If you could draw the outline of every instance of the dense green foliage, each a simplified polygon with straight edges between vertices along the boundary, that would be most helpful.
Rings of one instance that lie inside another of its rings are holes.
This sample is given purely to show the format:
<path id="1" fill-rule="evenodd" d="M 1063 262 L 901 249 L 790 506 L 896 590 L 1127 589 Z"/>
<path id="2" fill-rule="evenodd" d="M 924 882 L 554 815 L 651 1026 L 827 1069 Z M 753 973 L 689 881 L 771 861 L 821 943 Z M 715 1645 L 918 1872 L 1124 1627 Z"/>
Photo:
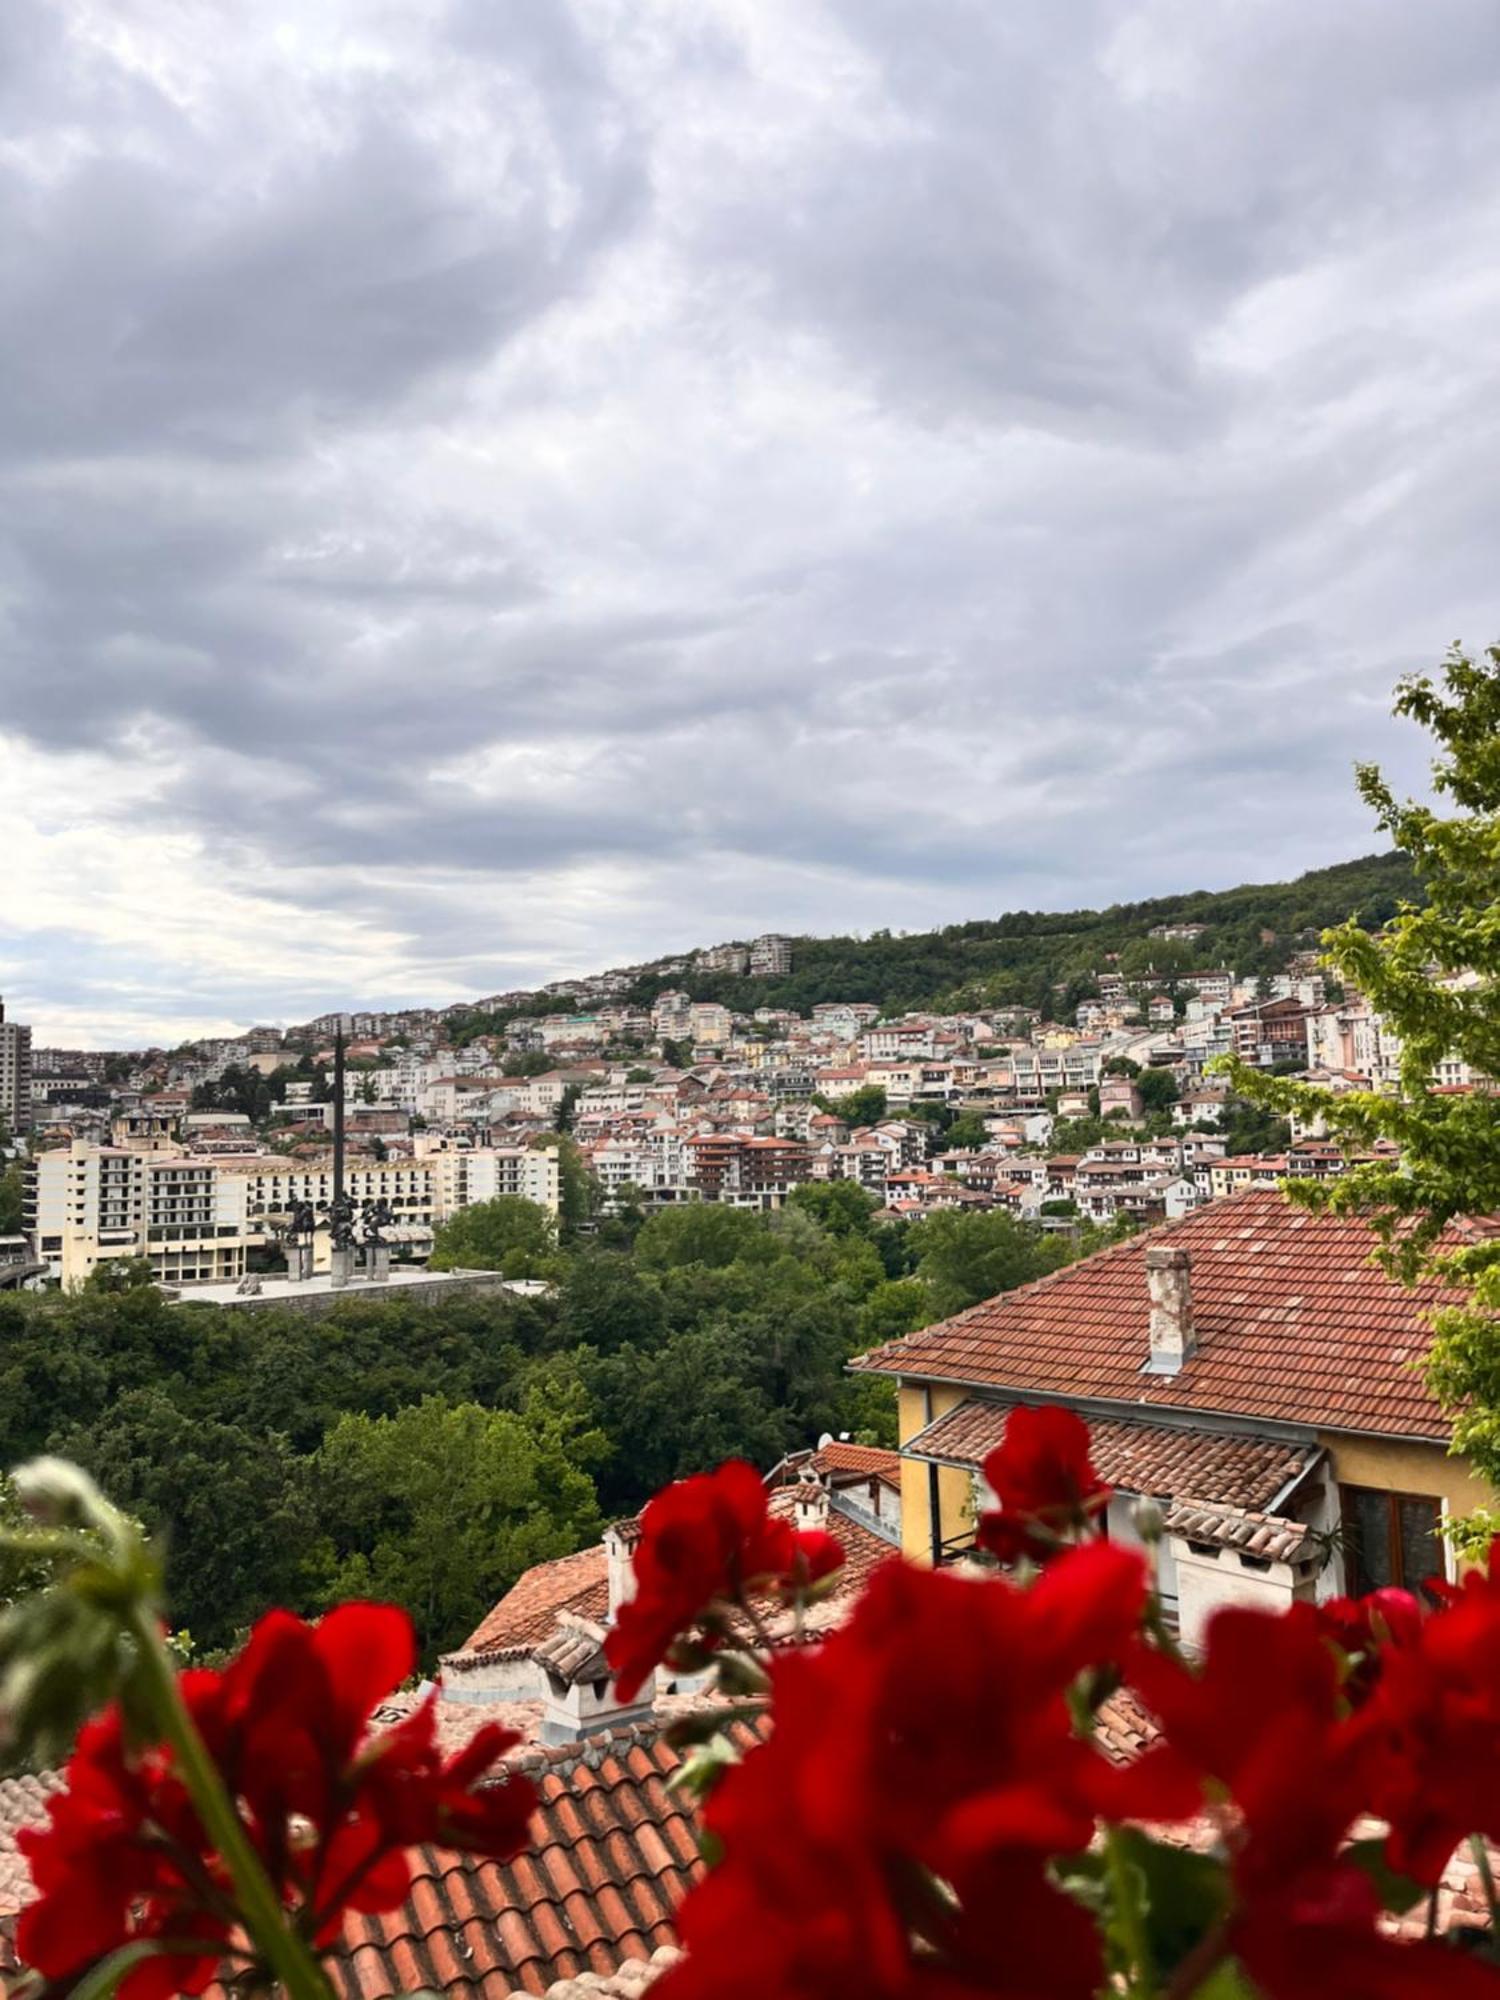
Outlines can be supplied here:
<path id="1" fill-rule="evenodd" d="M 1335 1181 L 1294 1191 L 1305 1205 L 1370 1216 L 1388 1268 L 1407 1281 L 1438 1275 L 1469 1295 L 1436 1315 L 1428 1379 L 1455 1419 L 1454 1444 L 1500 1489 L 1500 1241 L 1487 1231 L 1455 1241 L 1451 1225 L 1500 1214 L 1500 1096 L 1486 1090 L 1455 1094 L 1434 1087 L 1435 1065 L 1456 1055 L 1485 1077 L 1500 1078 L 1500 646 L 1476 662 L 1454 648 L 1438 682 L 1426 676 L 1409 677 L 1397 690 L 1396 712 L 1422 723 L 1437 740 L 1433 788 L 1460 809 L 1448 819 L 1422 803 L 1399 801 L 1373 765 L 1358 768 L 1359 790 L 1384 829 L 1410 859 L 1423 890 L 1423 907 L 1404 907 L 1376 936 L 1349 922 L 1324 937 L 1327 956 L 1349 986 L 1363 993 L 1400 1041 L 1399 1086 L 1392 1092 L 1364 1091 L 1338 1095 L 1316 1087 L 1235 1072 L 1240 1089 L 1270 1110 L 1322 1116 L 1332 1134 L 1360 1149 L 1382 1139 L 1397 1142 L 1401 1155 L 1366 1161 Z"/>
<path id="2" fill-rule="evenodd" d="M 22 1226 L 24 1203 L 24 1189 L 23 1170 L 18 1160 L 0 1168 L 0 1236 L 19 1233 Z"/>
<path id="3" fill-rule="evenodd" d="M 557 1245 L 556 1227 L 551 1216 L 534 1202 L 508 1195 L 460 1209 L 436 1230 L 429 1266 L 440 1271 L 467 1269 L 498 1270 L 513 1278 L 541 1275 Z"/>
<path id="4" fill-rule="evenodd" d="M 1394 915 L 1400 901 L 1420 894 L 1405 854 L 1388 853 L 1307 873 L 1290 883 L 1246 886 L 1219 892 L 1199 891 L 1095 911 L 1023 912 L 903 936 L 879 931 L 869 936 L 795 939 L 791 974 L 756 979 L 692 973 L 642 980 L 628 998 L 646 1004 L 668 985 L 747 1011 L 763 1006 L 807 1010 L 819 1002 L 867 1001 L 893 1012 L 949 999 L 965 1004 L 1022 1005 L 1063 1012 L 1093 992 L 1090 980 L 1116 952 L 1126 974 L 1228 964 L 1244 974 L 1274 973 L 1320 929 L 1348 919 L 1371 929 Z M 1152 925 L 1203 922 L 1209 929 L 1190 945 L 1148 937 Z"/>
<path id="5" fill-rule="evenodd" d="M 458 1643 L 522 1569 L 596 1535 L 601 1520 L 638 1508 L 659 1485 L 739 1453 L 766 1467 L 830 1429 L 894 1443 L 891 1385 L 847 1372 L 849 1356 L 1055 1266 L 1072 1250 L 1001 1215 L 945 1213 L 910 1225 L 877 1221 L 874 1200 L 850 1184 L 801 1188 L 782 1212 L 766 1215 L 695 1203 L 644 1219 L 627 1208 L 595 1233 L 555 1247 L 541 1212 L 497 1202 L 471 1226 L 480 1234 L 503 1222 L 502 1265 L 520 1240 L 546 1244 L 552 1288 L 535 1298 L 498 1290 L 423 1304 L 409 1294 L 351 1297 L 318 1319 L 278 1307 L 175 1306 L 123 1269 L 117 1286 L 61 1295 L 0 1295 L 0 1465 L 55 1448 L 73 1455 L 168 1544 L 173 1620 L 205 1648 L 221 1647 L 272 1601 L 312 1612 L 340 1595 L 369 1590 L 404 1601 L 419 1625 L 426 1659 Z"/>

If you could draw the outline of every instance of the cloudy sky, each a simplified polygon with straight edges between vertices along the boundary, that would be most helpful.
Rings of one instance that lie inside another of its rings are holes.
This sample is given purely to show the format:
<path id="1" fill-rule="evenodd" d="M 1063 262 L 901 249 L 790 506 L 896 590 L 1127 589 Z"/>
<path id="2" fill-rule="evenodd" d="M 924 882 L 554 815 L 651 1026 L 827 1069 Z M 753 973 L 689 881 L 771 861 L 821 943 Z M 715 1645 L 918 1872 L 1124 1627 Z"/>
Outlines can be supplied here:
<path id="1" fill-rule="evenodd" d="M 15 0 L 0 17 L 0 992 L 45 1041 L 130 1042 L 362 1003 L 440 1002 L 754 931 L 898 927 L 1286 875 L 1376 845 L 1348 777 L 1358 755 L 1419 779 L 1423 745 L 1386 713 L 1397 674 L 1499 635 L 1496 484 L 1500 421 L 1500 13 L 1491 0 L 1145 0 Z"/>

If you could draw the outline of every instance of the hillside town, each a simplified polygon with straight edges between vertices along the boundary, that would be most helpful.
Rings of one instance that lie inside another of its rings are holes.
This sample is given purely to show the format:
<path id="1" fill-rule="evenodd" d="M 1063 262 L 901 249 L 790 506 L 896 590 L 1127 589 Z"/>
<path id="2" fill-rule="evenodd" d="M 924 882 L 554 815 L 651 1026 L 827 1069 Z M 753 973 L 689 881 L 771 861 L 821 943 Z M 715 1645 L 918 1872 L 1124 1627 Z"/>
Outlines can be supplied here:
<path id="1" fill-rule="evenodd" d="M 1357 992 L 1330 993 L 1312 948 L 1287 950 L 1285 971 L 1248 978 L 1217 964 L 1127 974 L 1105 962 L 1063 1019 L 1032 1009 L 887 1014 L 870 1001 L 736 1011 L 670 983 L 675 974 L 790 972 L 794 941 L 771 937 L 440 1010 L 325 1015 L 285 1032 L 266 1027 L 177 1049 L 109 1054 L 30 1046 L 30 1030 L 0 1018 L 0 1118 L 25 1150 L 23 1228 L 6 1253 L 39 1280 L 75 1286 L 109 1258 L 145 1257 L 156 1280 L 174 1287 L 231 1286 L 271 1268 L 297 1210 L 325 1211 L 333 1196 L 334 1038 L 343 1038 L 343 1118 L 350 1198 L 388 1218 L 384 1236 L 399 1263 L 421 1263 L 441 1225 L 467 1206 L 514 1194 L 557 1214 L 563 1192 L 556 1134 L 567 1133 L 599 1211 L 705 1202 L 771 1212 L 804 1182 L 853 1181 L 893 1217 L 1001 1209 L 1045 1231 L 1152 1225 L 1245 1189 L 1344 1172 L 1349 1157 L 1313 1123 L 1259 1124 L 1260 1144 L 1236 1143 L 1244 1123 L 1218 1068 L 1223 1057 L 1342 1091 L 1395 1089 L 1401 1040 Z M 1489 1086 L 1462 1058 L 1449 1057 L 1433 1073 L 1434 1088 L 1460 1094 Z M 1157 945 L 1197 946 L 1205 926 L 1164 923 L 1150 932 Z M 455 1037 L 454 1025 L 488 1013 L 504 1016 L 501 1031 Z M 621 1000 L 645 976 L 660 987 L 649 1007 Z"/>

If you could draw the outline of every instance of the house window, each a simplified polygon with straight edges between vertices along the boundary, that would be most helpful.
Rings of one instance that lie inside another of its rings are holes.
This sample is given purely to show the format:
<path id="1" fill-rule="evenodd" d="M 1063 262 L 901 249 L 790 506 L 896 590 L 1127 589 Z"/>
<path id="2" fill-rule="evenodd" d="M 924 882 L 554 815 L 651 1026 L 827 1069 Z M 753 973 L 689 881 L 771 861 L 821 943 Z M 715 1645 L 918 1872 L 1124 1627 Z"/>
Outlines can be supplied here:
<path id="1" fill-rule="evenodd" d="M 1347 1589 L 1353 1596 L 1389 1586 L 1417 1590 L 1428 1578 L 1444 1575 L 1444 1555 L 1438 1530 L 1442 1504 L 1436 1498 L 1354 1486 L 1340 1488 Z"/>

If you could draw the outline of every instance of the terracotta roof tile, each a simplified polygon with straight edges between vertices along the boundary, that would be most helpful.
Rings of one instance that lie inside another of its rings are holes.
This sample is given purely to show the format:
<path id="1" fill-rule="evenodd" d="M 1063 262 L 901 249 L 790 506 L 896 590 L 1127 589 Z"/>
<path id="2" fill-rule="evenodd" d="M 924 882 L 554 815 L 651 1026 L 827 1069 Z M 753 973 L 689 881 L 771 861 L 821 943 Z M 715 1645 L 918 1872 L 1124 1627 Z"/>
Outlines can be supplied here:
<path id="1" fill-rule="evenodd" d="M 528 1650 L 552 1634 L 559 1610 L 572 1610 L 588 1618 L 603 1619 L 608 1611 L 607 1561 L 602 1543 L 530 1568 L 493 1608 L 468 1639 L 462 1651 L 492 1654 L 513 1649 Z"/>
<path id="2" fill-rule="evenodd" d="M 1316 1447 L 1163 1424 L 1144 1424 L 1125 1419 L 1101 1418 L 1091 1422 L 1092 1459 L 1102 1479 L 1127 1493 L 1163 1498 L 1187 1495 L 1247 1508 L 1266 1506 L 1318 1458 Z M 908 1441 L 904 1451 L 909 1456 L 977 1467 L 1002 1438 L 1012 1403 L 975 1399 L 961 1403 Z"/>
<path id="3" fill-rule="evenodd" d="M 817 1472 L 824 1475 L 856 1474 L 877 1477 L 891 1484 L 900 1486 L 900 1454 L 893 1450 L 856 1444 L 841 1440 L 832 1440 L 812 1453 L 810 1463 Z"/>
<path id="4" fill-rule="evenodd" d="M 1372 1264 L 1373 1236 L 1364 1221 L 1294 1209 L 1275 1188 L 1235 1195 L 871 1352 L 853 1365 L 904 1377 L 989 1385 L 1068 1399 L 1219 1413 L 1347 1431 L 1448 1440 L 1449 1427 L 1414 1366 L 1431 1339 L 1423 1317 L 1452 1294 L 1430 1282 L 1406 1290 Z M 1144 1257 L 1155 1242 L 1189 1249 L 1197 1348 L 1176 1376 L 1147 1374 L 1148 1306 Z"/>
<path id="5" fill-rule="evenodd" d="M 1166 1513 L 1166 1531 L 1186 1541 L 1235 1550 L 1265 1560 L 1292 1563 L 1317 1557 L 1325 1553 L 1325 1540 L 1301 1522 L 1232 1506 L 1223 1506 L 1197 1500 L 1180 1500 Z"/>

